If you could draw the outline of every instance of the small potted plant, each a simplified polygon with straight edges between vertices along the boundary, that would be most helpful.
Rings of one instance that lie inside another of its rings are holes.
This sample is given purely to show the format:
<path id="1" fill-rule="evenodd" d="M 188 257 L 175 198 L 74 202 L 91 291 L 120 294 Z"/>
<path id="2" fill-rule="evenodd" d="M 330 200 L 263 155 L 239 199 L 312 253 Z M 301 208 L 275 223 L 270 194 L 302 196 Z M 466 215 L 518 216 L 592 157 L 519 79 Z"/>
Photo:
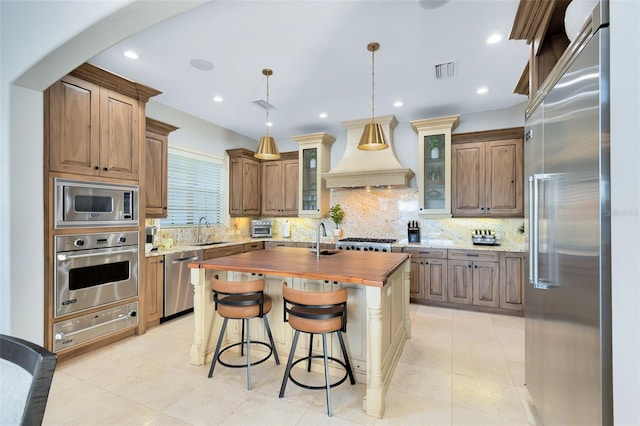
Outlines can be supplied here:
<path id="1" fill-rule="evenodd" d="M 440 138 L 437 136 L 433 136 L 428 139 L 428 145 L 431 151 L 431 158 L 439 158 L 439 149 L 441 142 L 440 143 Z"/>
<path id="2" fill-rule="evenodd" d="M 336 228 L 334 231 L 334 236 L 339 237 L 341 236 L 342 231 L 340 228 L 340 226 L 343 221 L 345 213 L 343 209 L 341 208 L 340 204 L 336 204 L 330 207 L 329 213 L 330 219 L 336 224 Z"/>

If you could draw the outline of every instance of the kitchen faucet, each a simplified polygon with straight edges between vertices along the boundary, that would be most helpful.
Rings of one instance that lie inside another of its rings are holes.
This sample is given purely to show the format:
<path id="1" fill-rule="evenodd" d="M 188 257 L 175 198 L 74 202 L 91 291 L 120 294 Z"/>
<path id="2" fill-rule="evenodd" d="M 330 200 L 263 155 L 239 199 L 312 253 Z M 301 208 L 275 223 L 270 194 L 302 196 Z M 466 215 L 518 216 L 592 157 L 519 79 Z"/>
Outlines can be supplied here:
<path id="1" fill-rule="evenodd" d="M 201 242 L 202 237 L 201 232 L 202 221 L 204 220 L 205 223 L 207 228 L 211 227 L 210 226 L 209 222 L 207 221 L 206 216 L 202 216 L 199 220 L 197 232 L 197 243 L 201 243 L 202 241 Z"/>
<path id="2" fill-rule="evenodd" d="M 323 234 L 323 236 L 327 237 L 326 229 L 324 223 L 320 221 L 318 224 L 317 228 L 317 232 L 316 247 L 316 255 L 319 259 L 320 253 L 320 228 L 322 228 Z"/>

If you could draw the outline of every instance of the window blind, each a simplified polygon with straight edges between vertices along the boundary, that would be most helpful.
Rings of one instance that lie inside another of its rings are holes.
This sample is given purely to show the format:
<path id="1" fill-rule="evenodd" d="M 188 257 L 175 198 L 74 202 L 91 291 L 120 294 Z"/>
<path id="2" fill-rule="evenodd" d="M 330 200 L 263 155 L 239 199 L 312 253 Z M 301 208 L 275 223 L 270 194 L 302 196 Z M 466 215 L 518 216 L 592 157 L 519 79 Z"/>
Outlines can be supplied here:
<path id="1" fill-rule="evenodd" d="M 161 226 L 193 225 L 198 223 L 200 217 L 205 216 L 210 224 L 221 224 L 223 217 L 222 213 L 223 207 L 223 163 L 222 159 L 181 149 L 169 147 L 168 156 L 168 213 L 167 218 L 160 221 Z"/>

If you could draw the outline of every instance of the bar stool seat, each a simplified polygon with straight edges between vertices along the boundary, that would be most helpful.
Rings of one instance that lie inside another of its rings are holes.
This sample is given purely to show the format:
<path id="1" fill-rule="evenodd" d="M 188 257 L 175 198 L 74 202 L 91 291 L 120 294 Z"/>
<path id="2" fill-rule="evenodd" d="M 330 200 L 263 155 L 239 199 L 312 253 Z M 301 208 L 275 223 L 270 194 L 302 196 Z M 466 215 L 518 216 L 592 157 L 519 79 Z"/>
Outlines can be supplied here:
<path id="1" fill-rule="evenodd" d="M 223 281 L 214 276 L 211 280 L 211 288 L 213 292 L 215 308 L 219 316 L 224 318 L 208 377 L 211 378 L 217 362 L 225 366 L 233 368 L 247 368 L 247 388 L 251 390 L 251 366 L 263 363 L 273 355 L 278 366 L 280 363 L 267 317 L 271 309 L 272 303 L 270 296 L 264 294 L 264 279 L 245 281 Z M 221 346 L 229 319 L 242 319 L 241 342 L 230 344 L 223 348 Z M 269 338 L 269 343 L 258 341 L 250 341 L 250 329 L 248 321 L 253 318 L 262 318 Z M 244 348 L 246 344 L 246 363 L 240 364 L 235 364 L 223 361 L 220 356 L 226 351 L 240 345 L 240 354 L 244 357 Z M 269 350 L 267 355 L 256 361 L 251 361 L 251 344 L 266 346 Z"/>
<path id="2" fill-rule="evenodd" d="M 347 316 L 347 289 L 341 289 L 330 292 L 315 292 L 296 290 L 289 287 L 285 281 L 282 287 L 284 303 L 284 321 L 289 323 L 295 332 L 279 396 L 283 398 L 289 378 L 294 384 L 307 389 L 325 389 L 328 415 L 332 416 L 331 398 L 330 389 L 343 383 L 348 377 L 353 386 L 355 381 L 344 342 L 342 332 L 346 332 Z M 307 371 L 311 371 L 311 362 L 312 358 L 324 358 L 325 386 L 311 386 L 297 381 L 291 374 L 291 368 L 301 362 L 307 361 Z M 327 355 L 327 334 L 336 333 L 338 337 L 344 361 Z M 293 361 L 300 332 L 309 333 L 309 355 Z M 332 360 L 342 366 L 345 370 L 345 375 L 332 384 L 329 379 L 328 360 Z M 323 341 L 323 355 L 312 355 L 313 334 L 321 334 Z"/>

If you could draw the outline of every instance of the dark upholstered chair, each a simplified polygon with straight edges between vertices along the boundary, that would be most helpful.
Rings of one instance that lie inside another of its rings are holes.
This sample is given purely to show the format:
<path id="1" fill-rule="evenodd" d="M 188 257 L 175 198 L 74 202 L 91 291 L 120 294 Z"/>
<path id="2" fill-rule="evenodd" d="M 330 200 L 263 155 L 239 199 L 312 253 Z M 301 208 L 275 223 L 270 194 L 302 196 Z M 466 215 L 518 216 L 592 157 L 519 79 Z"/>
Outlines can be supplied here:
<path id="1" fill-rule="evenodd" d="M 57 360 L 57 355 L 35 344 L 22 339 L 0 334 L 0 425 L 41 425 Z"/>
<path id="2" fill-rule="evenodd" d="M 352 385 L 355 381 L 346 349 L 342 333 L 346 332 L 347 316 L 347 288 L 329 292 L 316 292 L 291 289 L 287 284 L 283 282 L 282 291 L 284 302 L 284 319 L 295 331 L 294 337 L 282 383 L 279 397 L 283 398 L 289 378 L 294 384 L 307 389 L 325 389 L 328 415 L 332 416 L 332 410 L 330 388 L 340 385 L 349 377 Z M 291 372 L 292 367 L 297 363 L 307 361 L 307 371 L 311 371 L 311 358 L 324 358 L 325 386 L 312 386 L 301 383 L 292 377 Z M 327 349 L 327 334 L 337 333 L 344 361 L 328 356 Z M 308 356 L 293 361 L 300 332 L 304 332 L 310 335 Z M 346 370 L 344 377 L 334 383 L 330 383 L 328 364 L 329 359 L 339 364 Z M 312 355 L 313 334 L 321 334 L 323 341 L 323 355 Z"/>
<path id="3" fill-rule="evenodd" d="M 216 312 L 224 319 L 213 358 L 208 377 L 212 377 L 216 363 L 233 368 L 247 368 L 247 388 L 251 390 L 251 365 L 257 365 L 267 360 L 273 354 L 278 366 L 280 362 L 270 328 L 267 316 L 271 309 L 271 298 L 264 294 L 264 279 L 245 281 L 223 281 L 214 277 L 211 281 L 211 288 L 213 292 Z M 221 350 L 221 346 L 229 319 L 242 319 L 242 333 L 241 341 L 227 346 Z M 271 344 L 257 341 L 251 341 L 249 322 L 250 318 L 262 318 Z M 230 364 L 219 359 L 223 352 L 236 346 L 240 346 L 240 354 L 244 357 L 244 348 L 246 344 L 246 364 Z M 252 362 L 250 352 L 251 343 L 265 346 L 270 349 L 269 353 L 260 360 Z"/>

